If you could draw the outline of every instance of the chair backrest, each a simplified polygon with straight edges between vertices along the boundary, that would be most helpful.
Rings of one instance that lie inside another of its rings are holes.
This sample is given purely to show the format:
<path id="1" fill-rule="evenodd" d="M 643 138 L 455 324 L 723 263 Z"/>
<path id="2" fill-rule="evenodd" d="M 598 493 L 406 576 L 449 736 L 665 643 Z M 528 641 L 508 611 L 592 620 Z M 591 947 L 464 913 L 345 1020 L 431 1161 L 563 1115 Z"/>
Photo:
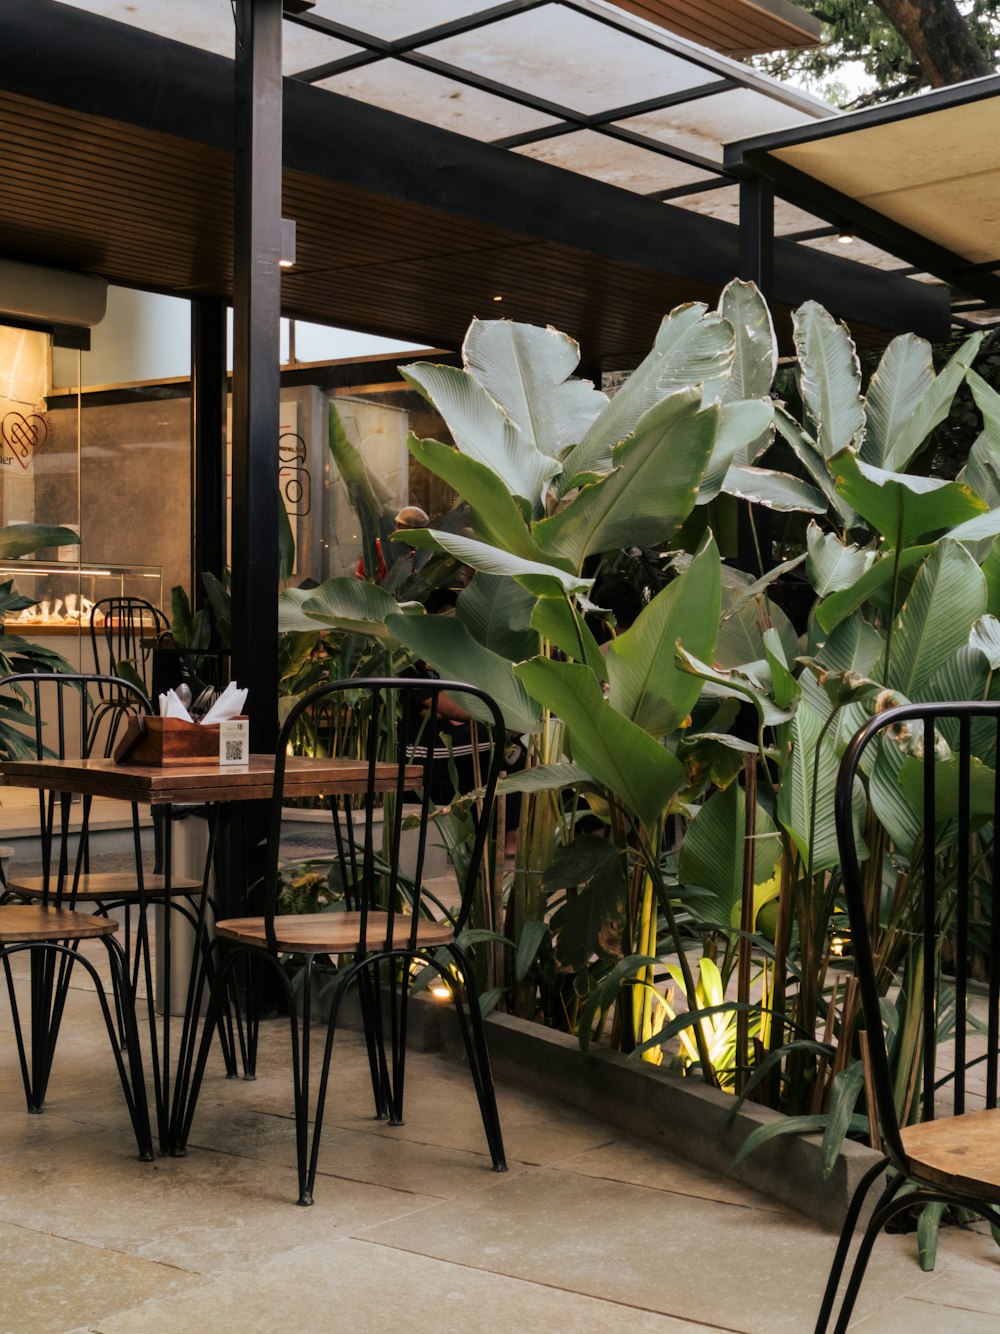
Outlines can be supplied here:
<path id="1" fill-rule="evenodd" d="M 9 759 L 53 759 L 110 758 L 131 717 L 152 712 L 149 701 L 138 686 L 110 675 L 68 673 L 19 673 L 0 678 L 0 706 L 8 709 L 8 724 L 4 733 L 4 747 Z M 55 898 L 71 897 L 71 881 L 89 868 L 88 836 L 91 798 L 84 796 L 78 821 L 71 820 L 71 800 L 68 794 L 40 791 L 38 796 L 43 875 Z M 70 844 L 75 840 L 77 849 L 71 855 Z"/>
<path id="2" fill-rule="evenodd" d="M 898 1167 L 904 1163 L 899 1126 L 997 1105 L 1000 1004 L 1000 912 L 994 909 L 993 890 L 999 868 L 995 835 L 1000 826 L 1000 703 L 957 702 L 899 706 L 877 714 L 856 733 L 841 759 L 836 788 L 836 823 L 855 965 L 864 1015 L 873 1086 L 885 1150 Z M 904 817 L 919 829 L 907 871 L 892 884 L 883 885 L 883 845 L 878 836 L 871 838 L 873 857 L 864 875 L 857 810 L 859 771 L 871 775 L 877 764 L 894 801 L 905 803 Z M 973 962 L 986 959 L 987 992 L 982 1036 L 969 1041 L 967 1015 Z M 911 1024 L 904 1049 L 913 1055 L 909 1067 L 900 1061 L 904 1050 L 898 1031 L 887 1040 L 882 1002 L 906 1006 Z"/>
<path id="3" fill-rule="evenodd" d="M 442 905 L 425 890 L 425 865 L 428 849 L 441 840 L 431 818 L 446 794 L 450 800 L 457 777 L 468 822 L 468 840 L 456 867 L 459 902 L 446 914 L 458 932 L 469 917 L 492 830 L 497 783 L 504 756 L 505 724 L 497 704 L 483 691 L 461 682 L 423 679 L 369 678 L 334 681 L 310 691 L 290 710 L 278 737 L 268 839 L 264 903 L 269 943 L 275 948 L 273 922 L 278 906 L 282 814 L 290 750 L 359 761 L 364 774 L 353 793 L 324 800 L 331 817 L 330 859 L 346 908 L 362 914 L 361 939 L 365 938 L 365 922 L 370 911 L 388 912 L 386 940 L 391 940 L 401 914 L 408 919 L 410 944 L 415 945 L 419 916 L 443 917 Z M 467 714 L 467 722 L 454 717 L 456 705 Z"/>
<path id="4" fill-rule="evenodd" d="M 152 643 L 160 633 L 169 628 L 168 619 L 162 611 L 145 599 L 130 596 L 101 599 L 91 608 L 90 635 L 95 666 L 98 673 L 115 676 L 121 663 L 128 662 L 142 681 L 148 694 L 151 683 L 150 668 Z"/>

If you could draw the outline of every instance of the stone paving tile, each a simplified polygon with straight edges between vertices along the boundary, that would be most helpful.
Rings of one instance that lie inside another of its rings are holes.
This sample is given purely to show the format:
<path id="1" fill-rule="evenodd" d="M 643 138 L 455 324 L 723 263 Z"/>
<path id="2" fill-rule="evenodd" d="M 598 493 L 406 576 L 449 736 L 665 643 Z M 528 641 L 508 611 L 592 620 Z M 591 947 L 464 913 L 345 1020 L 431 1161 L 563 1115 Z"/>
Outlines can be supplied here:
<path id="1" fill-rule="evenodd" d="M 296 1328 L 365 1330 L 404 1328 L 408 1334 L 438 1334 L 448 1328 L 474 1329 L 484 1334 L 523 1334 L 527 1331 L 586 1329 L 590 1334 L 620 1334 L 624 1328 L 642 1334 L 704 1334 L 704 1326 L 478 1270 L 442 1262 L 359 1241 L 337 1240 L 293 1251 L 251 1273 L 233 1274 L 185 1295 L 151 1301 L 92 1325 L 95 1334 L 185 1334 L 199 1327 L 210 1327 L 214 1334 L 245 1334 L 249 1330 L 274 1328 L 276 1312 L 285 1309 Z M 349 1312 L 349 1323 L 339 1323 L 336 1312 Z"/>

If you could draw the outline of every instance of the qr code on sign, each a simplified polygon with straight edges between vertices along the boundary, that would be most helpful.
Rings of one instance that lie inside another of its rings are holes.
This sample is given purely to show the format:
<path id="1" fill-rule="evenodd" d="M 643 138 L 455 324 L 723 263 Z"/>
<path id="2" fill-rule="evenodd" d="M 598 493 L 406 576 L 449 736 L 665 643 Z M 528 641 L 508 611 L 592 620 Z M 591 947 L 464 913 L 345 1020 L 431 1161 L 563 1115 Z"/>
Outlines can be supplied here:
<path id="1" fill-rule="evenodd" d="M 227 739 L 225 743 L 225 755 L 226 761 L 231 763 L 240 761 L 243 756 L 243 742 L 239 739 Z"/>

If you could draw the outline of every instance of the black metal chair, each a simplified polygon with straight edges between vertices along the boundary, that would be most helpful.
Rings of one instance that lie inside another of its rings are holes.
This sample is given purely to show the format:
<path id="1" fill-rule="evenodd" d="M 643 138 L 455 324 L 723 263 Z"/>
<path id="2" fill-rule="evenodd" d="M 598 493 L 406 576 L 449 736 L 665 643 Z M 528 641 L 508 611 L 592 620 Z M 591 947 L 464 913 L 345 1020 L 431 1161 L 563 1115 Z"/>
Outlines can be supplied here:
<path id="1" fill-rule="evenodd" d="M 339 681 L 319 687 L 302 698 L 288 714 L 278 740 L 266 855 L 263 916 L 217 921 L 217 944 L 224 953 L 217 975 L 224 983 L 239 960 L 259 961 L 277 976 L 291 1017 L 299 1204 L 312 1204 L 333 1044 L 340 1004 L 348 987 L 357 980 L 377 1117 L 402 1124 L 407 1020 L 412 968 L 429 969 L 444 980 L 455 1006 L 495 1171 L 506 1170 L 499 1119 L 472 963 L 460 940 L 479 887 L 493 823 L 496 786 L 504 752 L 504 721 L 495 703 L 480 690 L 457 682 L 381 679 Z M 332 818 L 329 863 L 343 899 L 331 911 L 298 915 L 279 912 L 279 868 L 283 802 L 287 798 L 286 757 L 295 736 L 336 755 L 347 731 L 353 738 L 352 755 L 365 759 L 367 780 L 360 792 L 325 799 Z M 457 909 L 449 913 L 423 883 L 425 856 L 432 834 L 432 792 L 440 770 L 449 768 L 449 734 L 454 726 L 444 712 L 455 699 L 477 718 L 480 787 L 469 800 L 470 847 L 460 873 Z M 339 960 L 332 993 L 310 1144 L 310 1029 L 314 1012 L 314 972 L 317 959 Z M 182 1141 L 186 1143 L 224 988 L 215 986 L 195 1068 Z M 410 865 L 404 865 L 403 822 L 415 832 Z M 303 966 L 296 985 L 281 960 L 302 955 Z"/>
<path id="2" fill-rule="evenodd" d="M 90 801 L 86 797 L 76 856 L 71 858 L 69 830 L 71 801 L 69 794 L 39 791 L 39 825 L 43 872 L 40 878 L 9 879 L 0 908 L 0 953 L 8 989 L 28 1112 L 40 1113 L 45 1099 L 72 969 L 81 966 L 94 982 L 141 1157 L 148 1161 L 153 1155 L 145 1086 L 127 952 L 115 937 L 119 925 L 101 912 L 76 912 L 79 884 L 87 879 L 87 827 Z M 24 737 L 23 746 L 8 731 L 10 758 L 40 758 L 49 750 L 41 740 L 49 717 L 62 752 L 75 724 L 79 729 L 82 752 L 92 754 L 102 737 L 109 749 L 124 720 L 148 706 L 142 694 L 124 682 L 112 682 L 116 694 L 93 707 L 86 690 L 87 677 L 23 674 L 0 679 L 0 691 L 10 717 L 19 718 Z M 30 1041 L 25 1041 L 11 960 L 24 951 L 30 955 Z M 114 1005 L 113 1015 L 95 965 L 81 950 L 84 941 L 100 940 L 108 954 Z M 67 708 L 68 691 L 77 696 Z M 111 877 L 115 889 L 121 876 Z"/>
<path id="3" fill-rule="evenodd" d="M 158 608 L 143 598 L 119 596 L 98 600 L 91 609 L 90 636 L 96 673 L 120 677 L 122 664 L 127 663 L 142 683 L 146 694 L 150 695 L 153 641 L 169 627 L 168 617 Z"/>
<path id="4" fill-rule="evenodd" d="M 996 836 L 1000 826 L 1000 703 L 959 702 L 901 706 L 878 714 L 858 731 L 842 757 L 836 788 L 837 830 L 871 1073 L 870 1092 L 885 1157 L 861 1181 L 848 1209 L 816 1327 L 817 1334 L 827 1330 L 854 1231 L 871 1187 L 889 1170 L 889 1178 L 864 1230 L 834 1329 L 845 1331 L 877 1236 L 895 1216 L 922 1204 L 936 1202 L 971 1211 L 1000 1226 L 1000 1109 L 997 1101 L 1000 1046 L 1000 912 L 994 896 L 999 864 Z M 869 770 L 881 746 L 897 748 L 891 768 L 901 765 L 895 782 L 920 811 L 923 832 L 912 857 L 911 874 L 922 882 L 916 887 L 915 920 L 908 929 L 906 984 L 909 1004 L 918 1004 L 921 1044 L 911 1072 L 894 1073 L 881 1002 L 895 982 L 887 962 L 880 874 L 867 877 L 872 887 L 865 891 L 854 808 L 855 784 L 860 767 Z M 986 1053 L 977 1057 L 968 1052 L 966 1019 L 971 958 L 984 953 L 988 961 Z M 953 1061 L 940 1038 L 941 1026 L 950 1024 L 954 1004 Z M 970 1069 L 981 1075 L 985 1063 L 985 1094 L 969 1088 Z"/>
<path id="5" fill-rule="evenodd" d="M 14 862 L 5 887 L 5 898 L 34 903 L 56 902 L 74 909 L 86 905 L 102 917 L 119 908 L 124 910 L 124 958 L 130 991 L 135 996 L 141 971 L 147 990 L 150 1027 L 155 1026 L 152 960 L 148 936 L 148 907 L 169 897 L 170 907 L 196 928 L 203 880 L 172 875 L 169 881 L 163 869 L 145 870 L 142 863 L 140 809 L 132 802 L 131 813 L 135 867 L 127 871 L 102 871 L 91 866 L 91 822 L 93 797 L 80 797 L 78 819 L 70 793 L 38 792 L 38 822 L 41 857 L 41 874 L 22 874 Z M 0 678 L 0 697 L 22 712 L 20 753 L 9 757 L 33 759 L 110 758 L 131 717 L 151 712 L 149 702 L 137 686 L 113 676 L 61 673 L 23 673 Z M 71 962 L 69 958 L 54 980 L 51 1045 L 54 1050 Z M 138 917 L 138 945 L 133 954 L 131 946 L 132 913 Z M 45 1094 L 44 1081 L 35 1092 L 39 1105 Z M 230 1043 L 226 1058 L 232 1063 Z"/>

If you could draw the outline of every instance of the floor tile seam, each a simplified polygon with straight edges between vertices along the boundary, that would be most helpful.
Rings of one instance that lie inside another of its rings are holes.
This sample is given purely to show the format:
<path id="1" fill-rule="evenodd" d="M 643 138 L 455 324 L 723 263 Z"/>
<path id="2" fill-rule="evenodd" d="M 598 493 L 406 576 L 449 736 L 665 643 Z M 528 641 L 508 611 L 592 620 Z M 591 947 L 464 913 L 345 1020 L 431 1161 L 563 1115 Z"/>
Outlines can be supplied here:
<path id="1" fill-rule="evenodd" d="M 433 1255 L 364 1236 L 355 1234 L 353 1239 L 365 1244 L 406 1255 L 413 1256 L 476 1273 L 487 1274 L 543 1290 L 573 1295 L 625 1311 L 631 1311 L 683 1321 L 701 1328 L 716 1331 L 720 1334 L 748 1334 L 747 1330 L 742 1327 L 720 1325 L 715 1322 L 707 1323 L 684 1314 L 664 1311 L 634 1303 L 581 1291 L 575 1288 L 526 1277 L 506 1271 L 472 1264 L 460 1260 Z"/>
<path id="2" fill-rule="evenodd" d="M 602 1181 L 612 1185 L 623 1186 L 679 1199 L 697 1200 L 705 1204 L 744 1210 L 751 1213 L 758 1213 L 798 1222 L 808 1222 L 805 1216 L 791 1210 L 783 1210 L 778 1206 L 767 1208 L 756 1204 L 722 1200 L 656 1186 L 641 1182 L 624 1180 L 620 1178 L 588 1173 L 575 1172 L 557 1164 L 545 1164 L 539 1170 L 548 1171 L 556 1171 L 583 1180 Z"/>
<path id="3" fill-rule="evenodd" d="M 121 1248 L 109 1242 L 96 1243 L 76 1236 L 69 1236 L 45 1227 L 35 1227 L 12 1218 L 0 1218 L 0 1222 L 27 1234 L 52 1238 L 53 1240 L 84 1248 L 85 1250 L 108 1254 L 127 1261 L 155 1267 L 208 1282 L 212 1281 L 213 1275 L 197 1269 L 191 1269 L 166 1259 L 152 1259 Z"/>

